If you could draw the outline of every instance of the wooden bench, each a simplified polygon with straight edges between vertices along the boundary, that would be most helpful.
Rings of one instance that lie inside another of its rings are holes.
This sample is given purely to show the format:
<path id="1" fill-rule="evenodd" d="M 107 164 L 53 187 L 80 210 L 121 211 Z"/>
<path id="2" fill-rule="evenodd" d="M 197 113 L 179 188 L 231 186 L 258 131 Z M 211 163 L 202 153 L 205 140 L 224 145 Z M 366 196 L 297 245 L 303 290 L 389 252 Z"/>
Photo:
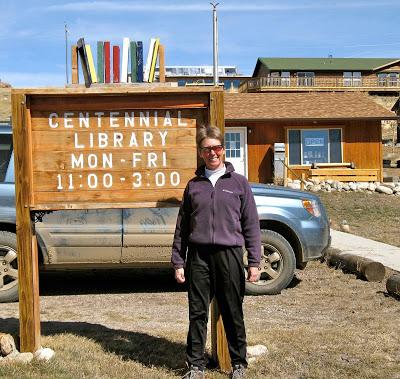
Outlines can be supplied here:
<path id="1" fill-rule="evenodd" d="M 308 179 L 331 180 L 335 180 L 343 182 L 347 182 L 354 181 L 362 182 L 379 181 L 379 169 L 362 169 L 340 168 L 317 168 L 315 169 L 309 169 L 307 175 Z"/>

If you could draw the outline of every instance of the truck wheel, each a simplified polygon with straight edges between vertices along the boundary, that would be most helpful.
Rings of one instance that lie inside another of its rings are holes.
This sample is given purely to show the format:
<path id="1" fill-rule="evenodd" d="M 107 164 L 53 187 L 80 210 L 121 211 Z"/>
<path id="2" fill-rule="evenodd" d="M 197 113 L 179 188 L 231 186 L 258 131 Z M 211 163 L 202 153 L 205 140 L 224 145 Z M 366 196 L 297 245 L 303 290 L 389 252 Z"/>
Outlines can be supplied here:
<path id="1" fill-rule="evenodd" d="M 246 295 L 271 295 L 278 294 L 289 285 L 293 278 L 296 266 L 296 259 L 292 248 L 288 241 L 280 234 L 269 230 L 261 230 L 261 239 L 262 247 L 260 269 L 260 278 L 258 282 L 251 283 L 246 280 Z"/>
<path id="2" fill-rule="evenodd" d="M 18 278 L 17 255 L 17 250 L 16 235 L 10 232 L 0 231 L 0 302 L 12 302 L 18 300 Z"/>

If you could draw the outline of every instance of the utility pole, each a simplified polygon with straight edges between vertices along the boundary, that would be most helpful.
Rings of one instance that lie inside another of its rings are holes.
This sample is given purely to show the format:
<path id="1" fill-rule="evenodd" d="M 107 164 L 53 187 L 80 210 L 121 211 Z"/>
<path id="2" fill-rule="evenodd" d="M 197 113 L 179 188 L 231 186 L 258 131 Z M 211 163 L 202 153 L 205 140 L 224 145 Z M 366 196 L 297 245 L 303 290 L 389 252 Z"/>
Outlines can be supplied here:
<path id="1" fill-rule="evenodd" d="M 219 4 L 220 3 L 216 3 L 210 2 L 213 8 L 213 67 L 214 85 L 217 86 L 219 85 L 218 70 L 218 35 L 217 16 L 217 12 L 216 8 Z"/>
<path id="2" fill-rule="evenodd" d="M 65 62 L 66 78 L 66 82 L 67 86 L 69 84 L 68 69 L 68 32 L 67 25 L 64 21 L 65 37 Z"/>

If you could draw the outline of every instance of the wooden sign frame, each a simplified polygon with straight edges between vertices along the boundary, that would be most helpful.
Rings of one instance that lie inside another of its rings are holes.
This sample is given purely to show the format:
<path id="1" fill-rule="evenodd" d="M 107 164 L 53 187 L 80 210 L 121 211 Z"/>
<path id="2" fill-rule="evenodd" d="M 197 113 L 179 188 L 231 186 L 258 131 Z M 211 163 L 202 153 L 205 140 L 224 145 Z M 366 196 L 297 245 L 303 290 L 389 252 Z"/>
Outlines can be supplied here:
<path id="1" fill-rule="evenodd" d="M 80 192 L 84 199 L 78 202 L 73 190 L 64 192 L 64 187 L 60 185 L 59 192 L 65 194 L 66 201 L 59 201 L 60 197 L 55 190 L 54 195 L 40 195 L 38 188 L 46 188 L 46 177 L 54 160 L 49 163 L 45 161 L 41 167 L 37 159 L 50 154 L 50 150 L 41 151 L 46 133 L 45 125 L 47 116 L 48 127 L 57 128 L 61 122 L 58 118 L 64 112 L 88 111 L 89 119 L 94 111 L 159 110 L 200 111 L 203 115 L 203 122 L 212 124 L 224 131 L 224 120 L 223 89 L 216 87 L 189 88 L 179 87 L 143 86 L 105 86 L 91 88 L 78 87 L 74 88 L 12 89 L 13 137 L 15 168 L 17 240 L 18 256 L 20 324 L 20 349 L 24 352 L 33 352 L 40 348 L 40 317 L 37 243 L 33 219 L 35 212 L 68 209 L 128 208 L 164 206 L 171 205 L 169 197 L 160 195 L 160 199 L 154 199 L 154 191 L 147 190 L 152 200 L 147 202 L 143 195 L 146 189 L 141 190 L 141 195 L 136 200 L 127 201 L 127 195 L 106 202 L 101 190 L 98 195 L 86 198 L 86 191 Z M 212 320 L 213 356 L 219 363 L 221 368 L 227 370 L 230 366 L 227 350 L 226 342 L 218 341 L 218 336 L 224 336 L 223 326 L 215 302 L 212 307 Z M 192 132 L 193 144 L 189 154 L 196 154 L 194 134 Z M 70 120 L 64 124 L 72 128 L 76 125 L 76 121 Z M 65 168 L 65 162 L 57 161 L 58 168 Z M 182 186 L 178 190 L 180 197 L 183 192 Z M 196 119 L 196 128 L 200 120 Z M 132 190 L 132 199 L 136 198 Z M 39 166 L 38 172 L 33 170 Z M 33 131 L 32 124 L 37 129 Z M 54 185 L 54 171 L 52 179 Z"/>

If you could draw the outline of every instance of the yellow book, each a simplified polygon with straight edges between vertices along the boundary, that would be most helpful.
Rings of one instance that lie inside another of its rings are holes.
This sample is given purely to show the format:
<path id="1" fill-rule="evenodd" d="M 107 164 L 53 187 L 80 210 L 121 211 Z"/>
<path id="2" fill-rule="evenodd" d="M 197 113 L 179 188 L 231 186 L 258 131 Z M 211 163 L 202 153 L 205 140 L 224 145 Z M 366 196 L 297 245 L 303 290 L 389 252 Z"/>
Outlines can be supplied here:
<path id="1" fill-rule="evenodd" d="M 86 53 L 88 62 L 89 70 L 92 82 L 93 83 L 97 83 L 97 77 L 92 53 L 91 48 L 89 44 L 85 44 Z"/>
<path id="2" fill-rule="evenodd" d="M 160 40 L 157 37 L 155 40 L 152 58 L 150 69 L 149 80 L 149 82 L 153 82 L 154 80 L 156 63 L 158 54 Z"/>

